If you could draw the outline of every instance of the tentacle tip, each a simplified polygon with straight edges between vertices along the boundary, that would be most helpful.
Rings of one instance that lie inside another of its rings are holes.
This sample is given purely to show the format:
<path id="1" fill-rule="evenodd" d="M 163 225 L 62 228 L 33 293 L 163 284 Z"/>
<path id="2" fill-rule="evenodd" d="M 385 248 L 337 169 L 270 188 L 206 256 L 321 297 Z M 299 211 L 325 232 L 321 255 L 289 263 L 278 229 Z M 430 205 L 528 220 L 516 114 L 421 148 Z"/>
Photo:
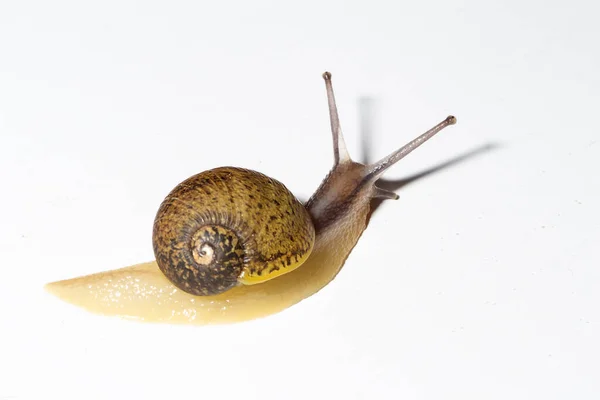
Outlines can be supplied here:
<path id="1" fill-rule="evenodd" d="M 455 116 L 451 115 L 446 118 L 447 125 L 453 125 L 457 123 L 457 120 Z"/>
<path id="2" fill-rule="evenodd" d="M 322 76 L 325 81 L 330 81 L 332 76 L 332 74 L 331 73 L 326 71 L 326 72 L 323 73 Z"/>
<path id="3" fill-rule="evenodd" d="M 373 197 L 376 198 L 393 200 L 397 200 L 399 199 L 399 195 L 392 191 L 387 190 L 380 187 L 375 186 L 374 189 Z"/>

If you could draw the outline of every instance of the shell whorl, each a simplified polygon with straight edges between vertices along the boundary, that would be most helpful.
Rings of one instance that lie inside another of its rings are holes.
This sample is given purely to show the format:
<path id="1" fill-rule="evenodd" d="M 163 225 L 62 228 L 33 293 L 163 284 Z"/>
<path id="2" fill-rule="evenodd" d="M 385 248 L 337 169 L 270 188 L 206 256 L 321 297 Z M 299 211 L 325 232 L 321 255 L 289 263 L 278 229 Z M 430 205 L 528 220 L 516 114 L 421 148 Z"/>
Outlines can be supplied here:
<path id="1" fill-rule="evenodd" d="M 162 202 L 155 219 L 153 233 L 153 246 L 158 265 L 164 274 L 180 289 L 196 295 L 211 295 L 223 292 L 240 283 L 249 284 L 259 283 L 295 269 L 309 256 L 314 242 L 314 228 L 307 212 L 303 206 L 283 184 L 258 172 L 230 167 L 224 167 L 203 172 L 189 178 L 177 186 Z"/>

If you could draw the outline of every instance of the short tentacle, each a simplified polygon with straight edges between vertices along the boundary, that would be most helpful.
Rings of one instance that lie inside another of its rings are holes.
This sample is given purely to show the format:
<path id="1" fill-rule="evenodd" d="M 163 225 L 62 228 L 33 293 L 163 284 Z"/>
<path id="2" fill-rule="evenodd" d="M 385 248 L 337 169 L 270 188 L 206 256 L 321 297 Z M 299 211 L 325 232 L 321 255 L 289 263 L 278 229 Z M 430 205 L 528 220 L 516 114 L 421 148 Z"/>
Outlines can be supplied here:
<path id="1" fill-rule="evenodd" d="M 374 186 L 374 192 L 372 196 L 374 198 L 388 199 L 395 200 L 399 199 L 399 195 L 392 191 L 387 190 L 376 186 Z"/>

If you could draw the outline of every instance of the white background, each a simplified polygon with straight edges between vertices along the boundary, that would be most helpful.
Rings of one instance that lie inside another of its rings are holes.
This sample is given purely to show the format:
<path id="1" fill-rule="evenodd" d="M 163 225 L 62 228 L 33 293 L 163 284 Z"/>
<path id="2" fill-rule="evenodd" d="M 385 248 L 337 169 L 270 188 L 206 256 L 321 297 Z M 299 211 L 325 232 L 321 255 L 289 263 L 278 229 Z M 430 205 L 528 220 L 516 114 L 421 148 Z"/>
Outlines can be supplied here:
<path id="1" fill-rule="evenodd" d="M 593 1 L 286 2 L 270 1 L 207 2 L 59 1 L 3 1 L 0 5 L 0 322 L 0 399 L 234 398 L 247 399 L 600 399 L 600 260 L 597 247 L 600 237 L 600 148 L 597 118 L 600 104 L 599 9 Z M 331 70 L 348 147 L 358 160 L 379 158 L 453 113 L 459 121 L 390 170 L 387 179 L 402 179 L 465 155 L 470 156 L 399 189 L 401 200 L 382 204 L 337 279 L 315 296 L 275 316 L 238 325 L 210 328 L 143 324 L 92 315 L 60 301 L 42 290 L 46 282 L 152 260 L 150 233 L 156 207 L 175 184 L 193 174 L 216 166 L 233 165 L 256 169 L 280 180 L 302 199 L 308 198 L 333 163 L 324 85 L 320 73 Z"/>

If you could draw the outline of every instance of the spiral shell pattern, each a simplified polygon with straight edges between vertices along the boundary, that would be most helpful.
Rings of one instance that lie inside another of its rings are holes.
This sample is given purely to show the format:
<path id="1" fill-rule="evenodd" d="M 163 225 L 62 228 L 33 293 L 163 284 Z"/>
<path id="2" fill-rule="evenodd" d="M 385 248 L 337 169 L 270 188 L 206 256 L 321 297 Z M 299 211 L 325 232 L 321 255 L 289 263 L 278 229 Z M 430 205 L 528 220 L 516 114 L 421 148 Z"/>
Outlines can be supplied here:
<path id="1" fill-rule="evenodd" d="M 304 262 L 312 250 L 315 234 L 310 216 L 304 207 L 283 184 L 255 171 L 230 167 L 224 167 L 203 172 L 189 178 L 180 184 L 165 198 L 156 215 L 153 231 L 153 247 L 157 262 L 162 271 L 179 289 L 195 295 L 212 295 L 221 293 L 239 284 L 253 284 L 260 283 L 293 270 Z"/>

